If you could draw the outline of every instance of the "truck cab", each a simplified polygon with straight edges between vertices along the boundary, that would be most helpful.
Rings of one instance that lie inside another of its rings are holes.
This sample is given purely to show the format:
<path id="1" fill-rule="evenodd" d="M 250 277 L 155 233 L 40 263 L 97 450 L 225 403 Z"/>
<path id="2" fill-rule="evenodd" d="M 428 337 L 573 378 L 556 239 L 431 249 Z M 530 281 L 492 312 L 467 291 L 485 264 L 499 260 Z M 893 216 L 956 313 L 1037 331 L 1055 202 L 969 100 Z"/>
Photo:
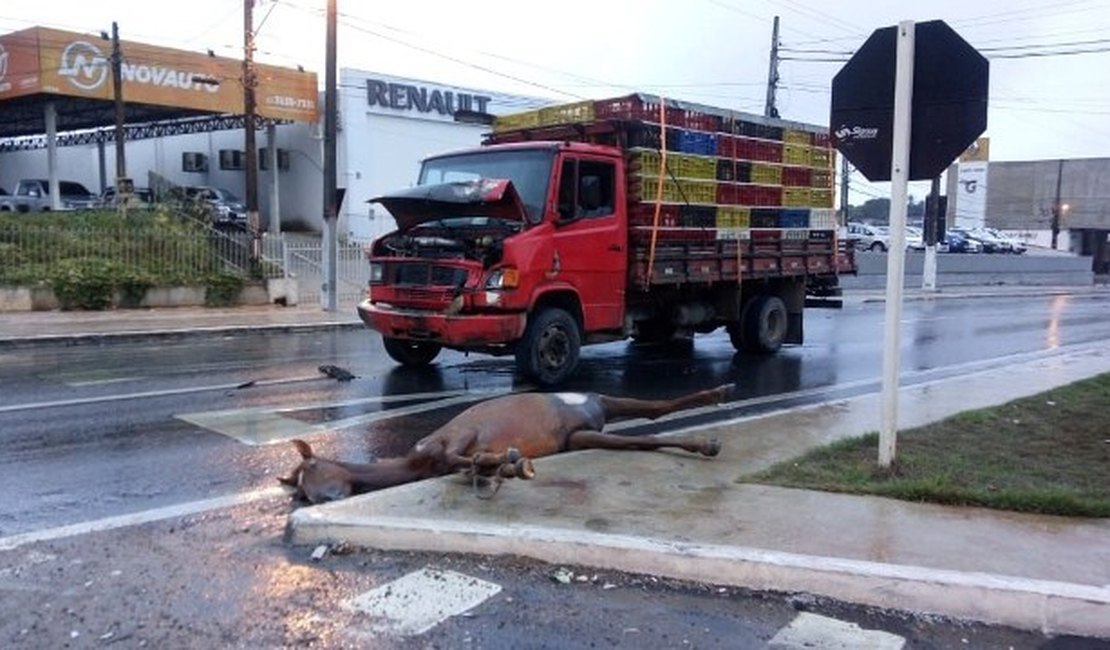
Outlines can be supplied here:
<path id="1" fill-rule="evenodd" d="M 544 384 L 559 383 L 573 372 L 579 348 L 585 342 L 623 337 L 628 256 L 624 167 L 619 148 L 561 141 L 486 146 L 425 159 L 416 187 L 376 198 L 394 217 L 399 229 L 376 240 L 370 249 L 371 277 L 369 296 L 358 308 L 365 323 L 382 334 L 386 353 L 402 364 L 430 363 L 442 348 L 515 355 L 522 372 Z"/>

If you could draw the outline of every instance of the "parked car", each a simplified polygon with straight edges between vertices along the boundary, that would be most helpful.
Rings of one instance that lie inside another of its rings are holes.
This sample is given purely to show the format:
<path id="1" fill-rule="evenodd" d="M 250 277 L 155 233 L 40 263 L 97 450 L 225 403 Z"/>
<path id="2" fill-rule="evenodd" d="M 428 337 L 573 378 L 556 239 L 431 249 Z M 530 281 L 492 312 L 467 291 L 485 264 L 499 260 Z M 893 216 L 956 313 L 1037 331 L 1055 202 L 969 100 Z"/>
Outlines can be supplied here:
<path id="1" fill-rule="evenodd" d="M 133 191 L 131 201 L 128 207 L 146 209 L 152 208 L 154 204 L 153 194 L 151 190 L 147 188 L 136 187 Z M 102 192 L 99 202 L 99 206 L 103 208 L 114 209 L 117 205 L 115 187 L 108 187 Z"/>
<path id="2" fill-rule="evenodd" d="M 979 243 L 982 247 L 982 252 L 990 254 L 997 253 L 1009 253 L 1011 248 L 1008 243 L 995 237 L 984 230 L 979 228 L 974 229 L 953 229 L 953 231 Z"/>
<path id="3" fill-rule="evenodd" d="M 45 179 L 23 179 L 18 182 L 12 195 L 0 198 L 0 211 L 25 212 L 38 212 L 52 210 L 49 187 L 49 181 Z M 62 209 L 69 210 L 87 209 L 96 207 L 99 199 L 80 183 L 69 181 L 59 181 L 59 192 Z"/>
<path id="4" fill-rule="evenodd" d="M 924 251 L 925 247 L 924 236 L 922 230 L 913 226 L 906 226 L 906 246 L 907 250 Z"/>
<path id="5" fill-rule="evenodd" d="M 217 226 L 227 226 L 245 229 L 247 225 L 247 216 L 245 204 L 228 189 L 204 186 L 188 186 L 183 189 L 186 201 L 205 210 L 212 223 Z"/>
<path id="6" fill-rule="evenodd" d="M 1008 244 L 1012 253 L 1017 254 L 1022 254 L 1027 251 L 1027 247 L 1025 243 L 1019 239 L 1009 236 L 994 228 L 986 228 L 982 229 L 997 239 L 1004 241 Z"/>
<path id="7" fill-rule="evenodd" d="M 955 253 L 981 253 L 983 249 L 979 242 L 968 237 L 960 231 L 948 230 L 945 237 L 945 244 L 948 252 Z"/>
<path id="8" fill-rule="evenodd" d="M 847 228 L 848 237 L 856 241 L 856 247 L 865 250 L 876 252 L 885 252 L 889 249 L 890 237 L 889 231 L 886 227 L 854 222 L 848 222 Z"/>

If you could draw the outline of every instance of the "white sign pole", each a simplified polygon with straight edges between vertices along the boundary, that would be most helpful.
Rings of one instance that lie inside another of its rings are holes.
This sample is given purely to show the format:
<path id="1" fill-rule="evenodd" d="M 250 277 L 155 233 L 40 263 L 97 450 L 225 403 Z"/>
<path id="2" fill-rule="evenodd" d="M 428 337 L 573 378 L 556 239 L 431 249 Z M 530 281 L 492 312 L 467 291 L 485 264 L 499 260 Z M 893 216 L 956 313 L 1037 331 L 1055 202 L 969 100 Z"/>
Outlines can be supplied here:
<path id="1" fill-rule="evenodd" d="M 888 257 L 884 331 L 881 423 L 879 446 L 879 466 L 889 468 L 895 457 L 897 423 L 898 389 L 900 369 L 900 337 L 905 258 L 905 235 L 908 192 L 915 29 L 914 21 L 904 21 L 898 24 L 892 143 L 890 223 L 891 239 Z"/>

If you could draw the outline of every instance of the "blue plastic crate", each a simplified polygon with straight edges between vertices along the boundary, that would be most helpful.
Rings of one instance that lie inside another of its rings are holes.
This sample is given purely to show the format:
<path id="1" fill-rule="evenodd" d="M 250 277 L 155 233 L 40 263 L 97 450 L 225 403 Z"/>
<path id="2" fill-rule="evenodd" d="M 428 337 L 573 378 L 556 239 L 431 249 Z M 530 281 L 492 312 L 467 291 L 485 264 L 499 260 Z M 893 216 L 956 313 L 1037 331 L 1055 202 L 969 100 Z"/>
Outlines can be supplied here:
<path id="1" fill-rule="evenodd" d="M 779 217 L 778 227 L 783 228 L 809 228 L 810 209 L 789 208 L 781 210 Z"/>

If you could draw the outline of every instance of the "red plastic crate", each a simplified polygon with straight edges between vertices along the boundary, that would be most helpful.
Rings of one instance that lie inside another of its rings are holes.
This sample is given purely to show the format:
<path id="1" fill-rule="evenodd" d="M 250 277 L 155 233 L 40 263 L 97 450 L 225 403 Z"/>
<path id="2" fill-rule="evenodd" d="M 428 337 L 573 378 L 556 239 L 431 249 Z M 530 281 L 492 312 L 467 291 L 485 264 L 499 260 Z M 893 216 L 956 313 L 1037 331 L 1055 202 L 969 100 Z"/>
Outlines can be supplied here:
<path id="1" fill-rule="evenodd" d="M 719 182 L 717 185 L 717 203 L 730 205 L 738 203 L 737 186 L 731 183 L 723 182 Z"/>
<path id="2" fill-rule="evenodd" d="M 717 138 L 718 156 L 722 158 L 736 158 L 736 139 L 734 136 L 718 133 Z"/>
<path id="3" fill-rule="evenodd" d="M 660 107 L 658 102 L 652 101 L 645 101 L 637 95 L 594 101 L 594 113 L 595 119 L 615 119 L 636 120 L 654 122 L 660 122 Z M 666 119 L 668 125 L 680 127 L 686 123 L 685 112 L 678 108 L 666 107 Z"/>
<path id="4" fill-rule="evenodd" d="M 782 183 L 784 186 L 807 187 L 811 185 L 812 179 L 811 169 L 804 167 L 794 167 L 788 166 L 783 168 L 782 173 Z"/>

